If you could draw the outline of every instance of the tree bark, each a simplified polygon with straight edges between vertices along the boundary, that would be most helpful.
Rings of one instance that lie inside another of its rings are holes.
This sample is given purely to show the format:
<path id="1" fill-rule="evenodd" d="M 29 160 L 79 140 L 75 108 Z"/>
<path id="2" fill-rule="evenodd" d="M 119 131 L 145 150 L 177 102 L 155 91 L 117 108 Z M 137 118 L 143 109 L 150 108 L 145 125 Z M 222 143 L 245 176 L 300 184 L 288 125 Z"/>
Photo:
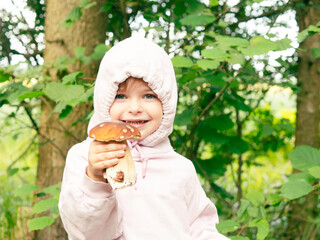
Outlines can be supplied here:
<path id="1" fill-rule="evenodd" d="M 78 7 L 78 0 L 47 0 L 45 28 L 45 35 L 46 47 L 44 51 L 44 62 L 47 64 L 52 62 L 59 57 L 66 56 L 70 58 L 74 58 L 74 49 L 78 46 L 85 46 L 87 55 L 91 54 L 96 45 L 105 41 L 106 33 L 106 17 L 98 11 L 104 4 L 105 0 L 98 0 L 96 5 L 84 11 L 81 18 L 75 22 L 73 27 L 68 28 L 64 28 L 60 26 L 68 14 L 74 7 Z M 83 117 L 87 113 L 92 110 L 91 104 L 84 104 L 77 106 L 67 118 L 60 120 L 58 114 L 52 114 L 55 103 L 43 97 L 41 109 L 40 126 L 39 130 L 40 137 L 39 156 L 37 176 L 37 185 L 43 188 L 61 182 L 67 152 L 71 146 L 86 138 L 86 133 L 87 123 L 79 123 L 74 126 L 72 124 Z M 77 71 L 83 72 L 85 77 L 95 78 L 98 68 L 99 61 L 91 61 L 88 65 L 78 62 L 67 67 L 67 72 L 62 74 L 56 70 L 51 68 L 45 69 L 45 74 L 50 76 L 51 81 L 60 81 L 63 75 Z M 53 225 L 35 233 L 34 239 L 67 239 L 67 237 L 60 219 L 57 219 Z"/>
<path id="2" fill-rule="evenodd" d="M 297 97 L 297 106 L 296 123 L 295 146 L 308 145 L 318 149 L 319 145 L 319 120 L 320 90 L 320 58 L 314 59 L 311 53 L 311 48 L 320 48 L 320 38 L 319 34 L 312 35 L 300 45 L 298 68 L 297 75 L 299 90 Z M 316 240 L 316 225 L 310 222 L 308 218 L 314 219 L 316 215 L 319 211 L 317 207 L 317 194 L 311 193 L 306 198 L 304 202 L 298 201 L 293 201 L 290 206 L 290 212 L 287 233 L 286 231 L 287 239 L 298 240 L 305 239 L 312 240 Z M 303 7 L 296 8 L 296 17 L 300 31 L 304 30 L 310 25 L 316 25 L 320 20 L 320 8 L 319 1 L 310 1 L 306 0 L 302 2 L 307 5 Z M 297 172 L 297 169 L 292 172 Z"/>

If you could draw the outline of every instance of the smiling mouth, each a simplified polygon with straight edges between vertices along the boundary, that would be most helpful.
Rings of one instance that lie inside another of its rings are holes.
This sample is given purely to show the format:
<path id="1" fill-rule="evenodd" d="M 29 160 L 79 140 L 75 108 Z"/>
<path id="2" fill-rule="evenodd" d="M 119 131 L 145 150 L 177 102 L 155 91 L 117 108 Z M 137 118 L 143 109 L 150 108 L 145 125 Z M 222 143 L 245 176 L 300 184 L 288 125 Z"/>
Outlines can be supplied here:
<path id="1" fill-rule="evenodd" d="M 143 124 L 148 122 L 150 120 L 122 120 L 122 122 L 133 125 L 138 125 Z"/>

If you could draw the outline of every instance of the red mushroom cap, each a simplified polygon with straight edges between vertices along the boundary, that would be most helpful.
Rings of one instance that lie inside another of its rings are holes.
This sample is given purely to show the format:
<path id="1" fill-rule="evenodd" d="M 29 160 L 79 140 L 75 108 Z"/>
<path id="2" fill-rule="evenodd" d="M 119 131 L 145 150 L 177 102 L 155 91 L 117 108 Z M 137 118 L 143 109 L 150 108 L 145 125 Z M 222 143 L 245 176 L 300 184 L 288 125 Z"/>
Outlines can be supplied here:
<path id="1" fill-rule="evenodd" d="M 89 137 L 99 141 L 118 141 L 118 142 L 131 139 L 134 140 L 138 140 L 141 138 L 141 134 L 139 130 L 135 127 L 128 124 L 115 122 L 103 122 L 91 129 L 89 133 Z"/>

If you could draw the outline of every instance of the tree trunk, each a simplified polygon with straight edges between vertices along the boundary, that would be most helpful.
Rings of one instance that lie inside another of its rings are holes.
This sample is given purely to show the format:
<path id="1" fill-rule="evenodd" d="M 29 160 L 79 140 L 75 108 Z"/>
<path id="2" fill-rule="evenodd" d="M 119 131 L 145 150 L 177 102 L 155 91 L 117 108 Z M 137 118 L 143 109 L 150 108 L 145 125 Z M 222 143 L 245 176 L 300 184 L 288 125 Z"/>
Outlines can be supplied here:
<path id="1" fill-rule="evenodd" d="M 105 41 L 106 31 L 106 17 L 98 11 L 104 4 L 105 0 L 98 0 L 96 5 L 84 11 L 81 18 L 75 22 L 74 26 L 68 28 L 64 28 L 60 26 L 68 14 L 73 8 L 77 7 L 78 0 L 47 0 L 46 10 L 45 35 L 46 47 L 44 51 L 44 60 L 46 64 L 52 62 L 57 58 L 62 56 L 66 56 L 70 58 L 74 58 L 74 49 L 78 46 L 85 46 L 87 55 L 91 54 L 96 45 Z M 83 117 L 87 113 L 92 110 L 91 104 L 84 104 L 77 106 L 67 118 L 60 120 L 58 115 L 51 113 L 55 105 L 55 103 L 47 99 L 43 99 L 41 108 L 40 127 L 40 137 L 39 156 L 37 176 L 37 185 L 44 187 L 61 182 L 67 152 L 71 146 L 86 138 L 86 133 L 87 123 L 79 123 L 74 126 L 72 124 Z M 35 233 L 34 239 L 60 239 L 67 239 L 67 237 L 60 219 L 57 219 L 53 225 Z M 85 64 L 78 62 L 72 65 L 68 66 L 66 74 L 78 71 L 83 72 L 85 77 L 95 78 L 98 68 L 99 62 L 96 61 L 89 64 Z M 56 70 L 47 68 L 45 74 L 50 76 L 52 81 L 60 81 L 63 75 Z"/>
<path id="2" fill-rule="evenodd" d="M 314 59 L 311 53 L 311 48 L 320 48 L 320 37 L 318 33 L 309 38 L 300 45 L 298 68 L 297 74 L 298 84 L 300 90 L 297 96 L 296 134 L 295 145 L 308 145 L 317 148 L 319 147 L 319 116 L 320 94 L 320 58 Z M 316 240 L 316 225 L 310 222 L 309 219 L 314 219 L 317 213 L 318 209 L 316 206 L 317 202 L 317 194 L 311 193 L 306 198 L 304 202 L 298 201 L 293 201 L 290 206 L 290 212 L 287 233 L 287 239 L 300 240 L 305 239 L 312 240 Z M 319 1 L 301 1 L 307 6 L 296 8 L 296 18 L 301 32 L 310 25 L 316 25 L 320 20 L 320 10 Z"/>

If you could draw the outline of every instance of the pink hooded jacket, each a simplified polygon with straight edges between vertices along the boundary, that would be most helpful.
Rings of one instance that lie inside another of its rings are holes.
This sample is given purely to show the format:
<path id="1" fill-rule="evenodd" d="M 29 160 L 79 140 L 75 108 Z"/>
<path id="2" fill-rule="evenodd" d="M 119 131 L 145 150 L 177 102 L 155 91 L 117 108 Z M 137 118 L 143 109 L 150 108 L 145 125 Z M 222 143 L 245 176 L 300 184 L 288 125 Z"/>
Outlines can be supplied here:
<path id="1" fill-rule="evenodd" d="M 160 126 L 155 132 L 138 142 L 129 142 L 137 173 L 137 182 L 134 186 L 119 190 L 113 191 L 109 184 L 92 180 L 86 174 L 89 147 L 92 140 L 88 139 L 72 147 L 68 153 L 67 157 L 59 203 L 60 214 L 64 225 L 70 239 L 109 240 L 113 239 L 130 240 L 186 240 L 190 239 L 199 240 L 228 240 L 223 235 L 219 234 L 216 228 L 218 221 L 218 214 L 215 206 L 206 196 L 199 181 L 194 167 L 191 161 L 176 153 L 171 146 L 168 136 L 172 132 L 177 100 L 177 89 L 174 71 L 170 59 L 163 49 L 149 40 L 139 37 L 131 37 L 117 44 L 107 52 L 101 63 L 96 82 L 94 94 L 94 106 L 95 112 L 90 121 L 88 131 L 97 124 L 106 121 L 110 121 L 109 109 L 113 102 L 119 84 L 131 76 L 144 79 L 161 100 L 163 108 L 163 118 Z"/>

